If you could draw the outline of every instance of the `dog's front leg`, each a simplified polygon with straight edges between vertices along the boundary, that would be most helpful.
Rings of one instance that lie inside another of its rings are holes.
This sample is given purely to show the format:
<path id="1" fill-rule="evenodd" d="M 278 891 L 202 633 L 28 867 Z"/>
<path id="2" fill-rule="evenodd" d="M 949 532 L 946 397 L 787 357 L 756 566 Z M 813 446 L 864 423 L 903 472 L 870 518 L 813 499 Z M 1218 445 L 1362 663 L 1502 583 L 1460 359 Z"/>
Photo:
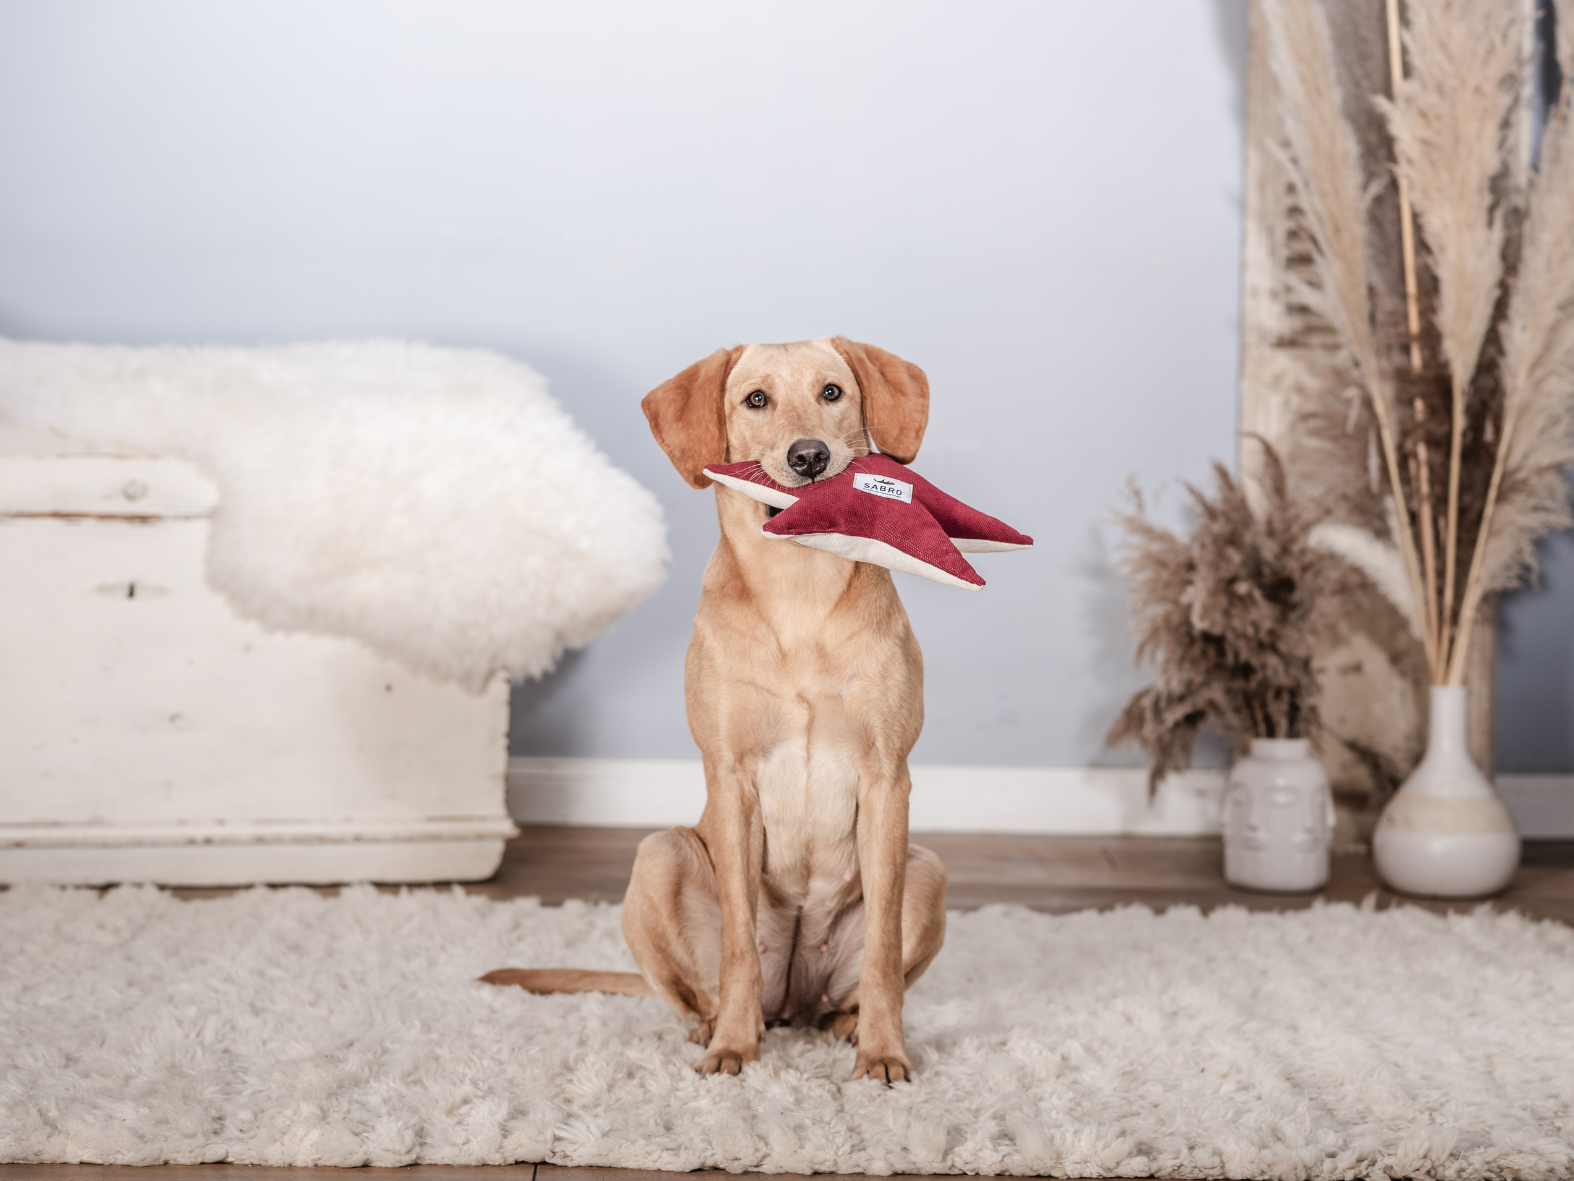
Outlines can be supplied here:
<path id="1" fill-rule="evenodd" d="M 903 1031 L 902 909 L 907 857 L 910 780 L 905 760 L 895 768 L 881 767 L 871 776 L 861 777 L 858 803 L 857 836 L 866 919 L 866 939 L 859 983 L 858 1050 L 852 1078 L 871 1077 L 888 1083 L 912 1078 Z"/>
<path id="2" fill-rule="evenodd" d="M 707 1051 L 694 1068 L 701 1073 L 739 1073 L 744 1064 L 756 1060 L 764 1031 L 761 963 L 756 940 L 756 917 L 763 852 L 763 826 L 753 785 L 735 768 L 717 774 L 708 785 L 708 803 L 702 825 L 714 869 L 721 919 L 720 941 L 719 1010 Z"/>

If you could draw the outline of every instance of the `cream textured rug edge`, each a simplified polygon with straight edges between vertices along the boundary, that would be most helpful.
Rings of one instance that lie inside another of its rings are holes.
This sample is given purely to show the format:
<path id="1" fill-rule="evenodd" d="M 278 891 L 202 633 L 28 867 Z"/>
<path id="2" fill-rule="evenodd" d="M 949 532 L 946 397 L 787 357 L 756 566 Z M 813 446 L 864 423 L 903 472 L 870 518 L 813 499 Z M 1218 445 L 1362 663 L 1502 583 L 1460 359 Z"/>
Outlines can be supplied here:
<path id="1" fill-rule="evenodd" d="M 1134 908 L 1052 917 L 1009 906 L 952 915 L 947 947 L 907 999 L 908 1043 L 919 1080 L 894 1087 L 848 1080 L 854 1051 L 822 1033 L 775 1030 L 742 1078 L 699 1078 L 688 1068 L 700 1051 L 658 1001 L 604 996 L 540 997 L 474 984 L 476 974 L 501 965 L 630 968 L 614 906 L 497 902 L 448 891 L 253 890 L 217 900 L 183 902 L 148 886 L 96 892 L 32 887 L 0 894 L 0 1161 L 138 1163 L 228 1161 L 273 1165 L 487 1164 L 526 1161 L 664 1169 L 1267 1178 L 1560 1178 L 1574 1170 L 1574 928 L 1483 911 L 1443 918 L 1411 907 L 1382 912 L 1336 904 L 1285 915 Z"/>

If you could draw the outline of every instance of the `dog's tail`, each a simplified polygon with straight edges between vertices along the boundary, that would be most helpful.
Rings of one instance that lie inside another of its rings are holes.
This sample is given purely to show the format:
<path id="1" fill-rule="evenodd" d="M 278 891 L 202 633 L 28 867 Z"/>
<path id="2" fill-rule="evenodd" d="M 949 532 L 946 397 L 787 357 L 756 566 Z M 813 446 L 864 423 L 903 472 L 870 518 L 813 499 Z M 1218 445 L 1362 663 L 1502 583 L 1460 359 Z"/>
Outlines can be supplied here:
<path id="1" fill-rule="evenodd" d="M 504 968 L 489 972 L 479 978 L 480 982 L 501 986 L 514 985 L 536 994 L 597 992 L 631 996 L 650 996 L 653 991 L 640 973 L 567 969 L 528 969 Z"/>

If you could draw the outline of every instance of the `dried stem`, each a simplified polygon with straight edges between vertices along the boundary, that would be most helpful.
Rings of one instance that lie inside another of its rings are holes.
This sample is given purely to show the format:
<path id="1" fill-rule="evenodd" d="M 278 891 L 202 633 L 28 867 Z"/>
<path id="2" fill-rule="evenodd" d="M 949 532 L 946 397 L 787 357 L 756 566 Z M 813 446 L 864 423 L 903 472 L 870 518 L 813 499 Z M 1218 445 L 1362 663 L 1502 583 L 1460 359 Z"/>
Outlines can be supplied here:
<path id="1" fill-rule="evenodd" d="M 1412 404 L 1418 428 L 1413 482 L 1419 498 L 1417 528 L 1420 539 L 1427 611 L 1423 623 L 1433 652 L 1441 652 L 1442 630 L 1440 624 L 1436 578 L 1435 527 L 1432 511 L 1429 447 L 1419 429 L 1426 421 L 1425 401 L 1417 395 Z M 1397 181 L 1409 359 L 1412 372 L 1419 373 L 1422 367 L 1421 328 L 1414 219 L 1407 178 L 1401 173 Z M 1391 94 L 1396 95 L 1403 75 L 1403 67 L 1398 0 L 1386 0 L 1386 27 L 1389 56 Z"/>
<path id="2" fill-rule="evenodd" d="M 1482 518 L 1474 547 L 1461 604 L 1458 634 L 1445 675 L 1443 683 L 1452 686 L 1464 685 L 1465 662 L 1474 627 L 1474 618 L 1479 608 L 1483 583 L 1482 574 L 1493 517 L 1501 488 L 1509 441 L 1516 426 L 1517 407 L 1510 410 L 1510 415 L 1504 424 L 1502 437 L 1495 459 Z"/>
<path id="3" fill-rule="evenodd" d="M 1455 639 L 1453 614 L 1459 527 L 1459 496 L 1465 416 L 1465 388 L 1470 376 L 1461 377 L 1457 367 L 1451 374 L 1451 425 L 1448 493 L 1445 543 L 1444 583 L 1440 630 L 1435 649 L 1439 661 L 1447 661 L 1451 641 Z M 1434 669 L 1434 681 L 1441 669 Z"/>

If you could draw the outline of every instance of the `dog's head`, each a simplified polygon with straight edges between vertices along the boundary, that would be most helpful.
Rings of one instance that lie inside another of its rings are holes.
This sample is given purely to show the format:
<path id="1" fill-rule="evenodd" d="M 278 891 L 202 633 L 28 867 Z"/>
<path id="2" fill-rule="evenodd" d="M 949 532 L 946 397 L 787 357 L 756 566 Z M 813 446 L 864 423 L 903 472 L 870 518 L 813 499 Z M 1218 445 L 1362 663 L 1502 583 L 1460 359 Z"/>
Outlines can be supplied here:
<path id="1" fill-rule="evenodd" d="M 680 473 L 696 489 L 710 485 L 704 466 L 754 460 L 778 483 L 793 488 L 840 473 L 852 459 L 875 449 L 905 464 L 915 458 L 927 424 L 929 387 L 923 370 L 879 348 L 836 337 L 788 344 L 744 345 L 717 351 L 651 391 L 642 404 L 656 439 Z"/>

